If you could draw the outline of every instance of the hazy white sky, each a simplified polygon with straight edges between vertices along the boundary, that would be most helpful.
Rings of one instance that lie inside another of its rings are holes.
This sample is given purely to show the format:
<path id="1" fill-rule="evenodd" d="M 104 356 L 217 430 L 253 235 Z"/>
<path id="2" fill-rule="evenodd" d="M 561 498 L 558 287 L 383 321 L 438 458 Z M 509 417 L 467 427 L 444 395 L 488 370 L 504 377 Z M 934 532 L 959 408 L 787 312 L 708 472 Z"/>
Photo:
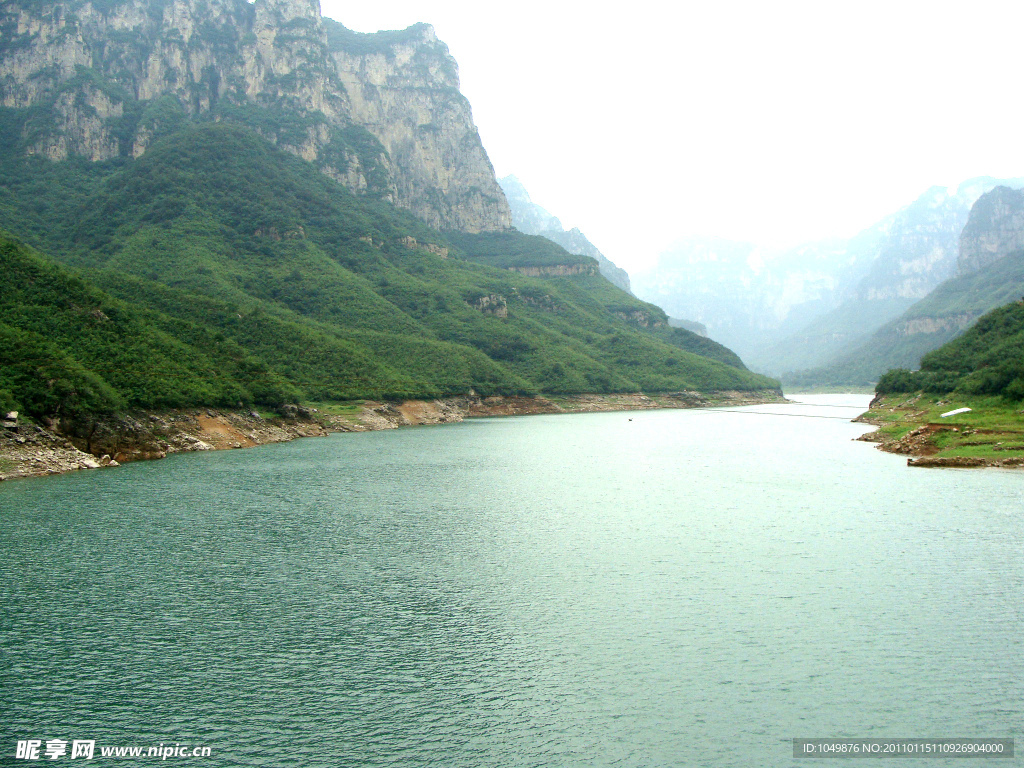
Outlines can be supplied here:
<path id="1" fill-rule="evenodd" d="M 432 24 L 459 63 L 463 93 L 469 98 L 483 142 L 499 176 L 516 173 L 536 201 L 569 226 L 577 226 L 611 259 L 627 269 L 638 270 L 671 241 L 686 235 L 714 235 L 778 245 L 853 233 L 910 202 L 932 184 L 951 185 L 974 175 L 1024 176 L 1021 132 L 1020 47 L 1024 2 L 1004 2 L 741 1 L 591 3 L 527 0 L 498 4 L 420 0 L 361 3 L 321 0 L 323 14 L 361 32 L 402 28 L 421 20 Z"/>

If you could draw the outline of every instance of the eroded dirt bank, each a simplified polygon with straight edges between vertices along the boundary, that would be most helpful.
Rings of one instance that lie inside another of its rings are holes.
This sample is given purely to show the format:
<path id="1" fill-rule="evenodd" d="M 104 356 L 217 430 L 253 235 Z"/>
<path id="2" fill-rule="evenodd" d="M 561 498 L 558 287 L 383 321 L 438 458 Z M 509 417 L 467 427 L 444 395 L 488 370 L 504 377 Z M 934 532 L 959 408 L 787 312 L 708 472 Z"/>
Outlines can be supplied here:
<path id="1" fill-rule="evenodd" d="M 153 413 L 138 412 L 85 422 L 36 424 L 22 419 L 0 428 L 0 480 L 62 473 L 82 469 L 96 469 L 134 461 L 164 458 L 171 453 L 242 448 L 344 431 L 362 431 L 456 422 L 467 418 L 535 414 L 702 407 L 755 404 L 784 401 L 780 393 L 774 391 L 701 393 L 685 392 L 657 395 L 630 394 L 535 397 L 454 397 L 435 400 L 414 400 L 392 403 L 364 401 L 337 414 L 301 406 L 286 406 L 274 414 L 206 409 L 192 409 Z"/>

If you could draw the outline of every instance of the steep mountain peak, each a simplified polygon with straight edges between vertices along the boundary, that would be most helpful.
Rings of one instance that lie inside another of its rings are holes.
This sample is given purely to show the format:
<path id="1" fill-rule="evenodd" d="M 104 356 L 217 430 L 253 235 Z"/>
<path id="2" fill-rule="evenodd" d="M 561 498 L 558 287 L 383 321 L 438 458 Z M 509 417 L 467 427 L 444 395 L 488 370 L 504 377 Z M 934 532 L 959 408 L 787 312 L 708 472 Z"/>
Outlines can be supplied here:
<path id="1" fill-rule="evenodd" d="M 971 210 L 968 220 L 961 233 L 959 258 L 957 264 L 959 276 L 977 271 L 1014 251 L 1024 248 L 1024 190 L 1014 189 L 1007 186 L 997 186 L 979 198 Z"/>
<path id="2" fill-rule="evenodd" d="M 997 186 L 1007 186 L 1013 188 L 1018 188 L 1024 186 L 1024 178 L 997 178 L 989 176 L 981 176 L 968 179 L 951 189 L 951 193 L 969 201 L 972 205 L 984 194 Z"/>
<path id="3" fill-rule="evenodd" d="M 330 20 L 326 22 L 331 58 L 350 101 L 350 118 L 378 138 L 399 172 L 396 176 L 396 200 L 435 228 L 475 233 L 502 230 L 512 227 L 511 213 L 473 121 L 470 104 L 459 91 L 458 65 L 430 25 L 420 23 L 403 30 L 360 34 Z"/>

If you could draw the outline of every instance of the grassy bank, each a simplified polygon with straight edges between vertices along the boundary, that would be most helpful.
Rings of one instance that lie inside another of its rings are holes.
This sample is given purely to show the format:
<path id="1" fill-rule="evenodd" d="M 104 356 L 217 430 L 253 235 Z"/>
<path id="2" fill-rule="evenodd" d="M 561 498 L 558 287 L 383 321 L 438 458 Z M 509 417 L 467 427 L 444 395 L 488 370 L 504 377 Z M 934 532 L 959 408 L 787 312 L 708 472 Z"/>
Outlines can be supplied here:
<path id="1" fill-rule="evenodd" d="M 1024 462 L 1024 411 L 1022 405 L 994 396 L 959 396 L 918 393 L 901 393 L 875 397 L 870 410 L 857 420 L 879 425 L 879 430 L 863 438 L 878 443 L 883 450 L 918 457 L 912 464 L 923 466 L 1021 466 Z M 961 408 L 972 408 L 969 412 L 943 418 L 941 414 Z"/>

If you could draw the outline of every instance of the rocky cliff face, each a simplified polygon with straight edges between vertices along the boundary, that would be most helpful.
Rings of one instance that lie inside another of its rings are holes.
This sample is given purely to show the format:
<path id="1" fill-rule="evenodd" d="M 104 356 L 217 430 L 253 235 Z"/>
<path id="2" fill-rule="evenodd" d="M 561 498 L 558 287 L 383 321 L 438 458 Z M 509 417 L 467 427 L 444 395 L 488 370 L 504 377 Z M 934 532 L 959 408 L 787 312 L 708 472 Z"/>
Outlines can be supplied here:
<path id="1" fill-rule="evenodd" d="M 597 262 L 601 274 L 612 283 L 627 292 L 631 292 L 630 280 L 627 272 L 616 265 L 595 247 L 577 227 L 567 231 L 563 227 L 559 219 L 532 201 L 526 189 L 516 177 L 511 175 L 503 178 L 499 182 L 511 208 L 513 227 L 526 234 L 539 235 L 560 245 L 570 253 L 594 258 Z"/>
<path id="2" fill-rule="evenodd" d="M 895 333 L 900 336 L 911 336 L 925 334 L 949 333 L 956 334 L 973 324 L 979 315 L 977 312 L 961 312 L 939 317 L 934 316 L 901 318 L 895 325 Z"/>
<path id="3" fill-rule="evenodd" d="M 545 278 L 595 275 L 599 273 L 598 266 L 591 263 L 564 264 L 545 266 L 510 266 L 507 268 L 528 276 Z"/>
<path id="4" fill-rule="evenodd" d="M 924 297 L 940 283 L 957 273 L 958 256 L 961 251 L 961 235 L 976 202 L 1001 182 L 986 176 L 966 181 L 954 188 L 932 187 L 912 204 L 892 217 L 888 230 L 868 273 L 862 280 L 854 296 L 855 300 L 872 301 L 895 299 L 917 300 Z M 1015 179 L 1004 183 L 1020 185 L 1023 180 Z"/>
<path id="5" fill-rule="evenodd" d="M 779 374 L 818 366 L 850 350 L 955 273 L 959 236 L 974 201 L 997 183 L 993 178 L 977 178 L 963 183 L 954 188 L 932 187 L 912 203 L 859 235 L 849 246 L 850 252 L 858 251 L 865 270 L 855 284 L 845 286 L 845 297 L 835 307 L 779 341 L 753 360 L 760 368 Z M 854 244 L 857 239 L 862 241 L 859 247 Z"/>
<path id="6" fill-rule="evenodd" d="M 19 125 L 22 151 L 60 161 L 74 154 L 95 161 L 142 154 L 153 140 L 187 120 L 235 120 L 253 127 L 272 143 L 311 162 L 354 192 L 378 195 L 408 209 L 435 227 L 471 232 L 506 229 L 512 218 L 472 121 L 468 103 L 459 93 L 456 64 L 430 28 L 422 24 L 403 33 L 359 35 L 321 17 L 318 0 L 111 0 L 23 1 L 0 5 L 0 105 L 12 110 Z"/>
<path id="7" fill-rule="evenodd" d="M 335 22 L 328 22 L 332 59 L 349 97 L 351 118 L 371 132 L 385 147 L 396 167 L 404 170 L 396 175 L 398 201 L 435 228 L 477 232 L 511 227 L 511 214 L 472 120 L 470 105 L 460 92 L 457 64 L 429 25 L 419 24 L 401 32 L 366 35 L 351 32 Z"/>
<path id="8" fill-rule="evenodd" d="M 975 272 L 1012 252 L 1024 249 L 1024 190 L 1000 186 L 982 196 L 973 207 L 960 238 L 960 252 L 957 264 L 958 274 L 963 275 Z"/>

